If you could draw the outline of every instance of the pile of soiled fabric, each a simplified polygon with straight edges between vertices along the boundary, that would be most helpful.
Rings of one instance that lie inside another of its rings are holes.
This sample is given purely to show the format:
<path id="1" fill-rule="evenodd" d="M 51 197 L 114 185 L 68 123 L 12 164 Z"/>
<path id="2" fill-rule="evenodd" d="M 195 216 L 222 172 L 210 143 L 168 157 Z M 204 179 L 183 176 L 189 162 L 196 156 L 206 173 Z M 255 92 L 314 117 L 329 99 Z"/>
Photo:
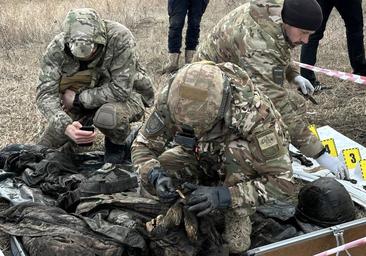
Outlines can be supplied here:
<path id="1" fill-rule="evenodd" d="M 25 145 L 13 144 L 0 151 L 0 197 L 7 199 L 13 206 L 0 212 L 0 231 L 17 238 L 28 255 L 146 255 L 180 255 L 184 256 L 207 255 L 226 255 L 222 239 L 218 229 L 220 221 L 197 219 L 193 214 L 188 212 L 183 199 L 172 205 L 163 204 L 153 198 L 143 198 L 138 191 L 138 178 L 127 161 L 125 165 L 111 165 L 103 163 L 103 155 L 96 152 L 76 154 L 67 154 L 37 145 Z"/>
<path id="2" fill-rule="evenodd" d="M 37 145 L 24 145 L 14 144 L 0 150 L 0 199 L 9 201 L 11 206 L 2 208 L 0 212 L 0 237 L 15 236 L 29 255 L 119 255 L 128 256 L 142 255 L 185 256 L 212 255 L 219 256 L 230 255 L 221 235 L 224 227 L 223 213 L 219 212 L 201 219 L 187 209 L 186 202 L 189 192 L 182 190 L 180 198 L 174 203 L 166 204 L 152 198 L 148 198 L 140 196 L 138 179 L 129 162 L 123 165 L 103 164 L 103 155 L 97 152 L 74 154 L 67 154 Z M 353 204 L 345 188 L 332 178 L 321 178 L 304 186 L 300 191 L 298 206 L 296 200 L 291 202 L 271 201 L 264 205 L 257 207 L 256 213 L 251 216 L 253 227 L 251 238 L 253 248 L 282 240 L 334 224 L 338 224 L 354 219 Z M 335 203 L 346 207 L 337 207 L 338 211 L 328 211 L 333 208 Z M 342 210 L 347 210 L 345 215 Z"/>

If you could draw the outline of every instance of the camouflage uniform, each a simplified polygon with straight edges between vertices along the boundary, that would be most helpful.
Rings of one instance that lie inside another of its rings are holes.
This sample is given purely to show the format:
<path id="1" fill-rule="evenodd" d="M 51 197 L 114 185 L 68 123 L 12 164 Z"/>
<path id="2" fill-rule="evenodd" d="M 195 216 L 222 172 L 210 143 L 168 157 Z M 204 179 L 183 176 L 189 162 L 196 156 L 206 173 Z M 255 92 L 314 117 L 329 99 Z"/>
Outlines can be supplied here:
<path id="1" fill-rule="evenodd" d="M 140 131 L 132 146 L 132 160 L 140 175 L 143 188 L 150 193 L 154 193 L 154 188 L 149 184 L 147 174 L 152 167 L 163 167 L 176 185 L 186 181 L 198 184 L 211 185 L 223 185 L 229 188 L 232 200 L 232 208 L 225 213 L 226 227 L 224 236 L 229 245 L 231 252 L 240 252 L 245 250 L 249 247 L 250 241 L 251 224 L 248 216 L 252 213 L 256 204 L 264 202 L 271 196 L 287 195 L 292 193 L 293 185 L 291 164 L 288 152 L 288 145 L 285 126 L 269 99 L 264 96 L 254 87 L 246 73 L 239 66 L 229 63 L 215 65 L 225 74 L 228 92 L 224 98 L 226 102 L 218 113 L 210 112 L 213 106 L 210 102 L 206 102 L 205 96 L 208 92 L 197 87 L 197 83 L 206 84 L 208 88 L 212 88 L 210 71 L 204 66 L 201 73 L 192 72 L 185 77 L 186 85 L 191 80 L 191 86 L 187 86 L 179 91 L 171 89 L 171 82 L 162 88 L 158 96 L 154 110 Z M 179 127 L 177 123 L 194 122 L 198 122 L 193 125 L 195 134 L 202 134 L 194 150 L 177 144 L 174 138 Z M 186 103 L 184 109 L 179 108 L 172 110 L 167 107 L 170 101 L 179 100 L 177 95 L 192 101 L 203 101 L 202 107 Z M 187 117 L 192 117 L 192 120 L 178 121 L 171 118 L 172 111 L 184 111 Z M 209 124 L 218 117 L 213 128 L 208 132 L 204 132 Z M 195 65 L 202 65 L 201 62 L 185 66 L 189 68 Z M 214 66 L 214 63 L 204 65 Z"/>
<path id="2" fill-rule="evenodd" d="M 48 126 L 39 143 L 51 147 L 58 147 L 66 142 L 68 138 L 64 133 L 67 126 L 73 122 L 87 115 L 94 117 L 94 125 L 98 128 L 115 144 L 122 144 L 129 131 L 129 123 L 140 119 L 144 112 L 144 106 L 152 103 L 154 94 L 151 81 L 139 64 L 136 55 L 136 45 L 134 37 L 126 27 L 116 22 L 101 19 L 95 11 L 87 8 L 71 10 L 65 19 L 63 32 L 57 35 L 49 45 L 43 57 L 37 90 L 36 100 L 38 108 L 48 121 Z M 61 95 L 67 88 L 79 93 L 79 100 L 84 109 L 73 109 L 69 112 L 64 112 L 60 99 Z M 79 53 L 90 50 L 84 42 L 98 46 L 95 57 L 92 61 L 84 63 L 76 58 L 71 52 L 75 45 L 79 44 Z M 78 42 L 74 43 L 74 38 L 78 38 Z"/>
<path id="3" fill-rule="evenodd" d="M 308 123 L 304 120 L 305 108 L 305 100 L 295 91 L 284 88 L 284 79 L 290 82 L 299 74 L 291 61 L 291 47 L 285 40 L 282 29 L 281 10 L 283 0 L 256 0 L 245 4 L 239 7 L 220 20 L 207 37 L 200 45 L 195 56 L 195 60 L 209 60 L 217 63 L 226 62 L 231 62 L 236 64 L 245 69 L 255 85 L 272 100 L 276 108 L 281 114 L 285 123 L 288 127 L 291 138 L 291 143 L 307 156 L 312 157 L 316 156 L 323 148 L 322 143 L 308 130 Z"/>

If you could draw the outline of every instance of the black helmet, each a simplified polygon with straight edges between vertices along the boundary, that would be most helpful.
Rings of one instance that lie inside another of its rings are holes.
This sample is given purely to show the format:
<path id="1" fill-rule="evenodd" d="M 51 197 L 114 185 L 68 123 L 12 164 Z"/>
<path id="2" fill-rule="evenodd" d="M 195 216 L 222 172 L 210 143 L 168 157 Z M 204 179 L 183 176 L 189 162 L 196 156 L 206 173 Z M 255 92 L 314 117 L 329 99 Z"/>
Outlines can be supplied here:
<path id="1" fill-rule="evenodd" d="M 296 210 L 295 217 L 302 222 L 311 223 L 323 227 L 327 227 L 343 223 L 355 219 L 355 209 L 351 197 L 343 185 L 338 182 L 333 178 L 327 177 L 322 177 L 304 186 L 300 191 L 298 197 L 298 204 Z"/>

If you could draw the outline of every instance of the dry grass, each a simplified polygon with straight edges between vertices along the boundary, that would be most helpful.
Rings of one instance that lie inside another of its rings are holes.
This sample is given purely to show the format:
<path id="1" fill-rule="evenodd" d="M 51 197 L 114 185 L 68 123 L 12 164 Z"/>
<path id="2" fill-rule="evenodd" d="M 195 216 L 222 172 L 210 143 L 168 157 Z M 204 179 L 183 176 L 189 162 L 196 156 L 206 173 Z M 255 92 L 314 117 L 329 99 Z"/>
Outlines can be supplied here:
<path id="1" fill-rule="evenodd" d="M 76 2 L 71 0 L 20 0 L 12 1 L 0 0 L 0 85 L 2 89 L 0 93 L 1 102 L 0 107 L 0 147 L 13 143 L 32 143 L 44 127 L 45 121 L 38 112 L 35 106 L 35 94 L 40 58 L 50 40 L 60 31 L 63 18 L 69 9 L 77 7 L 91 7 L 96 9 L 104 18 L 118 21 L 131 29 L 137 39 L 140 59 L 157 85 L 162 79 L 155 71 L 160 68 L 167 55 L 167 29 L 168 19 L 166 11 L 167 1 L 159 0 L 126 0 L 122 1 L 112 0 L 81 0 Z M 366 143 L 366 134 L 362 125 L 365 118 L 365 90 L 361 86 L 331 78 L 319 76 L 322 82 L 332 85 L 333 89 L 324 92 L 317 96 L 320 106 L 309 106 L 311 112 L 316 112 L 308 117 L 318 125 L 328 124 L 361 143 Z M 351 71 L 348 60 L 343 22 L 340 18 L 338 13 L 333 13 L 328 26 L 326 35 L 321 44 L 319 51 L 318 65 L 345 71 Z M 203 19 L 202 26 L 202 37 L 225 14 L 247 0 L 211 0 Z"/>

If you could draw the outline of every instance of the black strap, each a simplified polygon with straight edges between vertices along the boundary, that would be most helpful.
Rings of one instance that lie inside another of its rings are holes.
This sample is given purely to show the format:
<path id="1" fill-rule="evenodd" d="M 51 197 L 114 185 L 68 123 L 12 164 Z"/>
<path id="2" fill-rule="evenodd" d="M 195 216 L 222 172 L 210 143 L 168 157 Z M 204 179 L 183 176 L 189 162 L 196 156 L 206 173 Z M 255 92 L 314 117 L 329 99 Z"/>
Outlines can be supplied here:
<path id="1" fill-rule="evenodd" d="M 215 121 L 218 121 L 222 119 L 227 111 L 229 106 L 230 106 L 231 96 L 230 98 L 231 92 L 231 88 L 229 78 L 225 75 L 223 75 L 224 82 L 223 95 L 221 103 L 219 108 L 217 120 Z"/>
<path id="2" fill-rule="evenodd" d="M 314 158 L 315 159 L 319 158 L 319 157 L 327 152 L 326 148 L 324 147 L 318 154 L 314 155 L 313 159 Z"/>
<path id="3" fill-rule="evenodd" d="M 122 192 L 134 188 L 138 186 L 138 181 L 136 176 L 131 176 L 133 177 L 122 178 L 112 182 L 84 182 L 80 183 L 79 187 L 78 188 L 81 194 L 81 196 L 88 196 L 100 194 L 110 194 Z"/>

